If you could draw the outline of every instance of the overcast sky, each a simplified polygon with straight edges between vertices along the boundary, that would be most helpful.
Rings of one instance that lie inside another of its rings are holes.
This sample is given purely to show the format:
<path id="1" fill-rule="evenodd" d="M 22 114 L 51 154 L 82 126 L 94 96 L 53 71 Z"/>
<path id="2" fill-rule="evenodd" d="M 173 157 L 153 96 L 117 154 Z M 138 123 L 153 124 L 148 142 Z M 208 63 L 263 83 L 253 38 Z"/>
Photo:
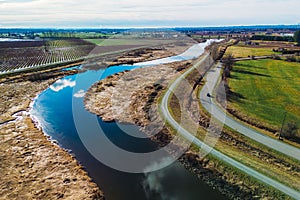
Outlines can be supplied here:
<path id="1" fill-rule="evenodd" d="M 0 27 L 145 27 L 168 26 L 205 26 L 228 25 L 276 24 L 296 24 L 300 23 L 300 0 L 0 0 Z"/>

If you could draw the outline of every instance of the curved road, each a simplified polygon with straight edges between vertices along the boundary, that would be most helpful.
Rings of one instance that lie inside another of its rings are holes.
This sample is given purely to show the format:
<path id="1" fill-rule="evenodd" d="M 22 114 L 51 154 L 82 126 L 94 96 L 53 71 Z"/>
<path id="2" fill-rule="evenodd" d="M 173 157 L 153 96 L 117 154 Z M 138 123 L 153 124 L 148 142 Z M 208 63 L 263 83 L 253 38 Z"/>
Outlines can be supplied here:
<path id="1" fill-rule="evenodd" d="M 226 112 L 216 104 L 215 100 L 213 98 L 207 97 L 207 93 L 211 94 L 218 83 L 221 73 L 222 69 L 221 68 L 221 64 L 217 64 L 219 65 L 216 67 L 207 74 L 207 81 L 201 92 L 199 97 L 202 105 L 211 115 L 218 120 L 222 122 L 229 127 L 250 138 L 264 145 L 290 157 L 296 159 L 300 162 L 300 149 L 283 142 L 260 133 L 253 129 L 237 121 L 231 117 L 226 115 Z"/>
<path id="2" fill-rule="evenodd" d="M 205 54 L 201 60 L 199 61 L 188 70 L 176 79 L 169 87 L 163 98 L 160 106 L 162 114 L 163 114 L 166 120 L 174 129 L 178 131 L 178 134 L 182 135 L 188 140 L 196 145 L 203 150 L 208 152 L 212 155 L 220 160 L 229 164 L 243 172 L 259 180 L 264 183 L 269 185 L 277 189 L 293 198 L 298 199 L 300 196 L 300 192 L 293 189 L 277 181 L 272 179 L 241 163 L 218 151 L 207 145 L 203 142 L 196 138 L 190 133 L 181 126 L 172 116 L 168 108 L 168 103 L 172 93 L 176 88 L 179 83 L 184 80 L 187 75 L 192 72 L 192 70 L 196 68 L 202 64 L 209 56 L 208 54 Z"/>

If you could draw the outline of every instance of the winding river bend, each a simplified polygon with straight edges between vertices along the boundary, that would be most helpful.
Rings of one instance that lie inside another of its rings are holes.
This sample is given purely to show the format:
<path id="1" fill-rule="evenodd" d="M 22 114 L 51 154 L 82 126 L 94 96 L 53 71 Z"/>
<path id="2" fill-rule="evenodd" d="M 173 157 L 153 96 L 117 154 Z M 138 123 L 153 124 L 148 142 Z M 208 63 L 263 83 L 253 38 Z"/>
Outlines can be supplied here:
<path id="1" fill-rule="evenodd" d="M 137 68 L 191 59 L 200 56 L 204 51 L 204 49 L 211 41 L 204 43 L 195 45 L 180 55 L 148 62 L 138 63 L 131 66 L 126 65 L 116 66 L 96 71 L 89 70 L 81 74 L 66 77 L 58 81 L 38 96 L 33 105 L 31 113 L 39 123 L 45 134 L 47 134 L 63 148 L 68 149 L 75 155 L 77 160 L 85 167 L 90 176 L 99 186 L 103 191 L 107 200 L 129 200 L 136 199 L 141 200 L 146 199 L 153 200 L 166 199 L 177 200 L 186 199 L 190 200 L 209 199 L 225 199 L 219 192 L 209 187 L 177 162 L 163 169 L 154 172 L 142 174 L 133 174 L 118 171 L 106 166 L 93 157 L 85 147 L 81 141 L 76 128 L 72 112 L 75 107 L 76 113 L 80 115 L 80 120 L 76 120 L 76 123 L 83 123 L 80 125 L 86 126 L 86 133 L 91 137 L 99 133 L 89 125 L 91 119 L 96 116 L 85 110 L 83 100 L 84 92 L 88 90 L 95 82 L 105 78 L 116 73 Z M 156 144 L 150 140 L 132 137 L 123 132 L 124 129 L 132 131 L 132 135 L 144 134 L 137 129 L 139 128 L 132 125 L 123 125 L 115 123 L 107 123 L 98 118 L 98 122 L 107 138 L 122 149 L 133 152 L 151 152 L 158 148 Z M 103 141 L 97 141 L 100 147 Z"/>

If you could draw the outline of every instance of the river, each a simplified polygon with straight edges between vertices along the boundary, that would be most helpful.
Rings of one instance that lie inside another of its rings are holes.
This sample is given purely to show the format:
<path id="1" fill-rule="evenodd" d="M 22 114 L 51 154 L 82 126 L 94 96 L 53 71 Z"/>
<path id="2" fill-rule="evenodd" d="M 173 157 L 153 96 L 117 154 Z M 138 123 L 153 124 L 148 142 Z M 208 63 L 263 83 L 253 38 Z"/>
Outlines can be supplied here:
<path id="1" fill-rule="evenodd" d="M 93 129 L 89 124 L 96 116 L 85 110 L 83 102 L 84 92 L 88 90 L 95 82 L 116 73 L 137 68 L 151 66 L 159 64 L 191 59 L 200 55 L 204 52 L 204 48 L 209 43 L 195 45 L 184 53 L 180 55 L 148 62 L 138 63 L 131 66 L 127 65 L 115 66 L 106 69 L 102 69 L 95 71 L 90 70 L 83 73 L 66 77 L 56 82 L 38 96 L 35 101 L 30 112 L 39 123 L 42 128 L 44 133 L 50 136 L 52 140 L 57 142 L 62 148 L 68 149 L 85 168 L 89 175 L 99 186 L 108 200 L 130 200 L 134 199 L 141 200 L 147 199 L 152 200 L 179 200 L 183 199 L 192 200 L 206 199 L 217 200 L 226 198 L 217 191 L 208 186 L 193 174 L 187 170 L 177 161 L 167 167 L 160 170 L 148 173 L 129 173 L 118 171 L 107 166 L 95 159 L 84 146 L 77 131 L 73 114 L 74 108 L 80 119 L 75 121 L 85 127 L 85 131 L 88 136 L 92 138 L 98 134 L 103 134 L 117 146 L 128 151 L 135 152 L 151 152 L 159 147 L 152 140 L 131 137 L 122 130 L 130 130 L 132 135 L 145 135 L 138 128 L 132 125 L 127 125 L 115 123 L 107 123 L 98 118 L 96 118 L 104 133 L 100 133 Z M 105 146 L 101 141 L 97 141 L 97 147 Z M 151 167 L 151 162 L 148 166 Z"/>

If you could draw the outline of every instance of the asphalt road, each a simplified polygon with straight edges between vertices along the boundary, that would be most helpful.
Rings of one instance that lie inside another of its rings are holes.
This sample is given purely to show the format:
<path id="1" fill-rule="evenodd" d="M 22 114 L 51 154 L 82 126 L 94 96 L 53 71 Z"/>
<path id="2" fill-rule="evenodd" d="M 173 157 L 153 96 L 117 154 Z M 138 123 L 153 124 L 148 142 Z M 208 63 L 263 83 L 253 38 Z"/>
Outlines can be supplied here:
<path id="1" fill-rule="evenodd" d="M 207 97 L 207 93 L 212 94 L 213 89 L 215 88 L 218 83 L 218 79 L 220 78 L 221 72 L 221 68 L 219 63 L 219 66 L 210 71 L 207 75 L 207 81 L 205 86 L 200 93 L 199 97 L 202 105 L 208 112 L 218 120 L 222 122 L 229 127 L 250 138 L 266 146 L 275 150 L 292 158 L 296 159 L 300 161 L 300 149 L 278 140 L 270 137 L 259 132 L 237 121 L 233 118 L 227 115 L 225 111 L 217 105 L 214 98 Z"/>
<path id="2" fill-rule="evenodd" d="M 162 114 L 163 114 L 166 120 L 177 132 L 188 140 L 196 145 L 203 150 L 208 152 L 215 157 L 224 162 L 255 178 L 260 181 L 277 189 L 295 199 L 299 199 L 300 195 L 300 192 L 293 189 L 279 182 L 268 177 L 249 167 L 245 165 L 214 149 L 195 137 L 181 126 L 172 116 L 168 108 L 168 103 L 170 99 L 171 95 L 176 88 L 179 83 L 184 80 L 187 75 L 192 72 L 193 69 L 201 65 L 208 56 L 206 53 L 200 61 L 199 61 L 192 67 L 175 80 L 169 87 L 163 98 L 160 106 Z M 208 77 L 213 75 L 214 79 L 218 80 L 218 77 L 213 74 L 211 74 L 212 71 L 208 73 Z M 205 99 L 205 101 L 210 102 L 210 99 Z M 216 72 L 221 72 L 217 68 Z M 209 110 L 215 110 L 210 108 L 209 108 Z M 210 103 L 205 105 L 211 105 Z"/>

